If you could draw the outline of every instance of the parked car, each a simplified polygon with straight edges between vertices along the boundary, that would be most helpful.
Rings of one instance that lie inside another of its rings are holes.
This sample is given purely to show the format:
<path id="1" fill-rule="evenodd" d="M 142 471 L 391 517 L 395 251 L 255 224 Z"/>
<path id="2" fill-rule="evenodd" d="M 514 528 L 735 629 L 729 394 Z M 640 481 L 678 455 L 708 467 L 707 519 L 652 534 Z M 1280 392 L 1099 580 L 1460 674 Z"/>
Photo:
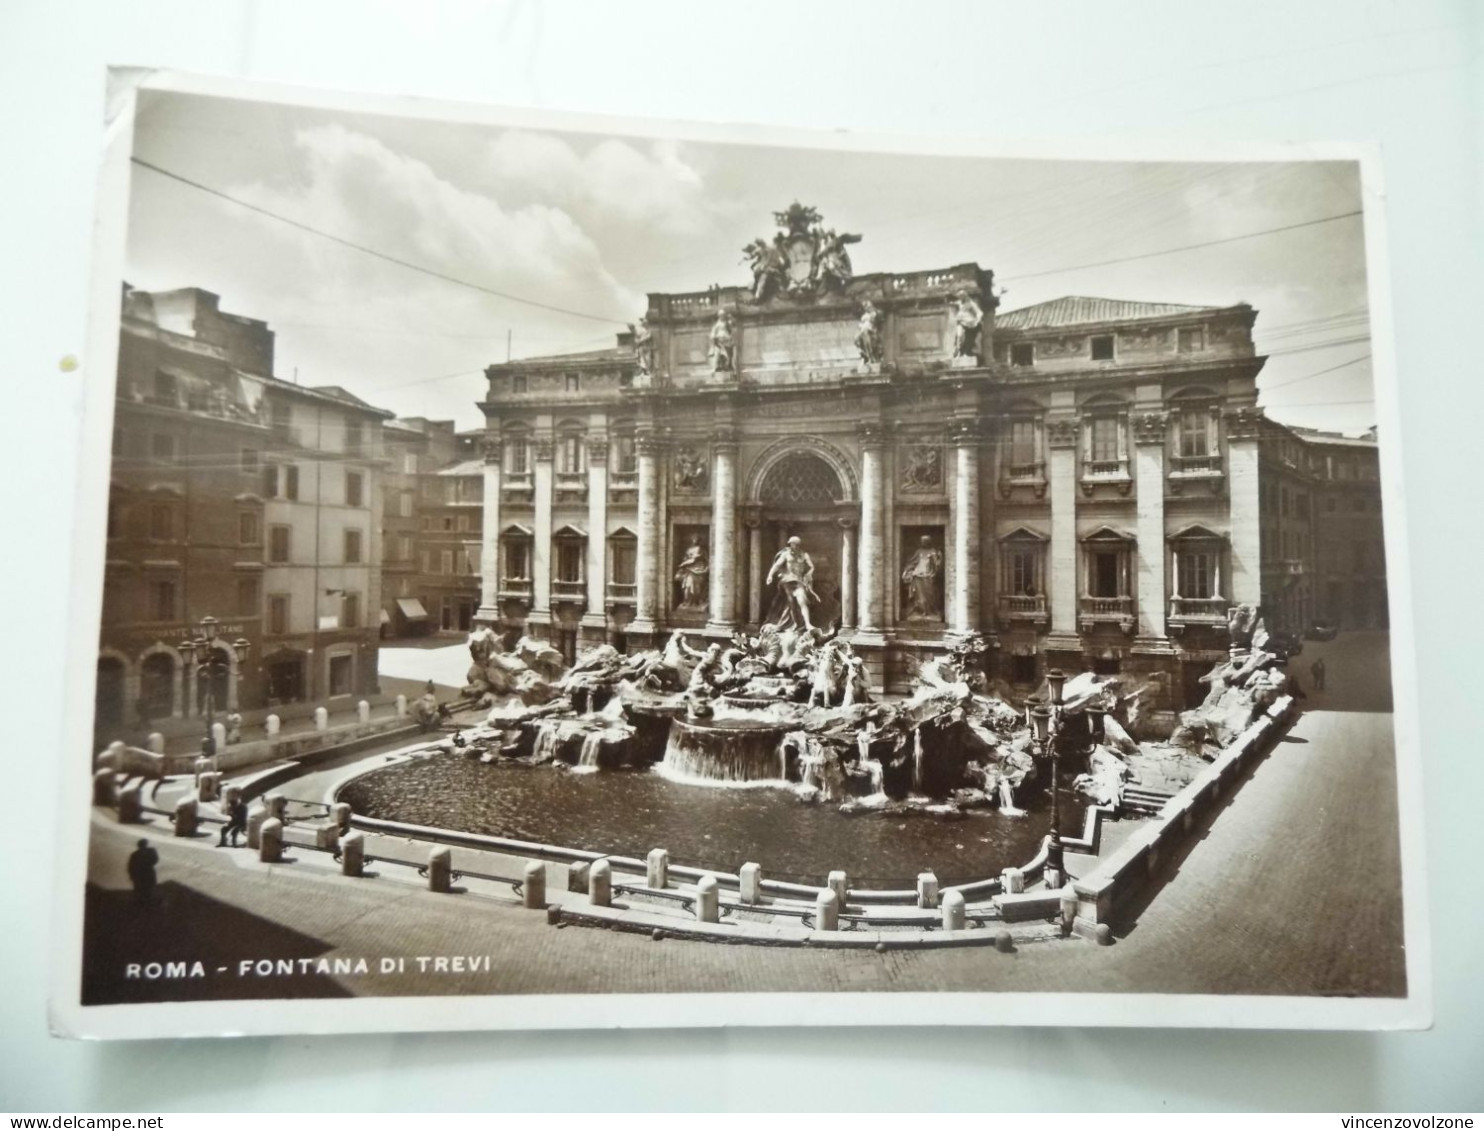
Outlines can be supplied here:
<path id="1" fill-rule="evenodd" d="M 1311 624 L 1306 634 L 1307 639 L 1318 641 L 1329 641 L 1336 638 L 1338 630 L 1335 625 L 1317 621 Z"/>
<path id="2" fill-rule="evenodd" d="M 1279 658 L 1285 661 L 1300 654 L 1303 648 L 1302 640 L 1296 633 L 1286 632 L 1274 632 L 1269 635 L 1267 649 Z"/>

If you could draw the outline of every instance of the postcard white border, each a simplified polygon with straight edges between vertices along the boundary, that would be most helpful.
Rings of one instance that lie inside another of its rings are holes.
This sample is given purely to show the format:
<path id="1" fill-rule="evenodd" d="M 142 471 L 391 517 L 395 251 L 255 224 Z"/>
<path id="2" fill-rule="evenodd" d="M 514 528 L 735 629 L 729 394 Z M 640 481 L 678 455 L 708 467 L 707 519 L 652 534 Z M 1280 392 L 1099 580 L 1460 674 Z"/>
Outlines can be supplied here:
<path id="1" fill-rule="evenodd" d="M 110 77 L 94 233 L 67 659 L 67 685 L 56 862 L 49 1016 L 54 1034 L 99 1039 L 451 1030 L 659 1028 L 737 1026 L 1061 1026 L 1369 1030 L 1429 1028 L 1433 1017 L 1433 977 L 1427 901 L 1422 770 L 1413 619 L 1399 435 L 1399 399 L 1379 146 L 1361 143 L 1200 142 L 1102 138 L 1055 141 L 965 139 L 681 122 L 479 105 L 382 94 L 358 94 L 142 68 L 115 68 Z M 166 91 L 418 119 L 737 144 L 943 156 L 1122 161 L 1359 161 L 1387 560 L 1407 997 L 1374 999 L 1227 995 L 963 992 L 687 993 L 404 997 L 81 1005 L 83 891 L 89 846 L 91 774 L 76 751 L 91 746 L 97 634 L 100 622 L 112 427 L 135 110 L 139 90 Z"/>

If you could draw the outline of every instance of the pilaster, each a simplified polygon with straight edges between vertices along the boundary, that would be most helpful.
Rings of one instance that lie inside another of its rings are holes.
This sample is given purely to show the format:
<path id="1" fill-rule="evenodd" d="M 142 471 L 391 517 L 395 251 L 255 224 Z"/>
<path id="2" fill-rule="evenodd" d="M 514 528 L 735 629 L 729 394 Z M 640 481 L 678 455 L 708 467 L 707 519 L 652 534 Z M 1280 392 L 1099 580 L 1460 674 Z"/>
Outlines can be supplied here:
<path id="1" fill-rule="evenodd" d="M 502 446 L 499 438 L 489 437 L 482 444 L 482 453 L 484 458 L 481 547 L 480 605 L 475 616 L 475 626 L 493 626 L 500 618 L 498 605 L 502 472 Z"/>
<path id="2" fill-rule="evenodd" d="M 1078 421 L 1074 415 L 1050 417 L 1046 422 L 1047 475 L 1051 505 L 1051 537 L 1049 551 L 1050 632 L 1045 645 L 1048 650 L 1081 650 L 1081 645 L 1077 630 L 1078 593 L 1078 551 L 1076 535 L 1076 514 Z"/>
<path id="3" fill-rule="evenodd" d="M 552 619 L 551 606 L 553 471 L 553 440 L 547 435 L 536 439 L 532 446 L 533 463 L 534 524 L 532 554 L 532 606 L 526 618 L 529 625 L 549 625 Z"/>

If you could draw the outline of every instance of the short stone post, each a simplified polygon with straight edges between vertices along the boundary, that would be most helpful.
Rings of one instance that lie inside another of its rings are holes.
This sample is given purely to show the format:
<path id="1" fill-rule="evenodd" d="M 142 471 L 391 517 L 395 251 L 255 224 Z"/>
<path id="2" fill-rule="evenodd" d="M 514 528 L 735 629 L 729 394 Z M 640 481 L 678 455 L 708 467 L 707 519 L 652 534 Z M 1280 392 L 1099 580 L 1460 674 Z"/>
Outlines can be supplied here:
<path id="1" fill-rule="evenodd" d="M 697 882 L 696 889 L 695 914 L 698 922 L 715 923 L 719 921 L 719 902 L 718 883 L 715 876 L 705 875 Z"/>
<path id="2" fill-rule="evenodd" d="M 951 889 L 943 894 L 941 901 L 941 909 L 942 927 L 944 931 L 962 930 L 966 928 L 966 902 L 962 892 Z"/>
<path id="3" fill-rule="evenodd" d="M 1004 894 L 1020 894 L 1024 892 L 1025 888 L 1024 873 L 1017 867 L 1011 867 L 1003 870 L 1002 875 L 1002 890 Z"/>
<path id="4" fill-rule="evenodd" d="M 143 815 L 142 796 L 140 786 L 132 786 L 119 791 L 117 798 L 117 819 L 119 823 L 141 823 Z"/>
<path id="5" fill-rule="evenodd" d="M 113 770 L 104 768 L 97 771 L 93 777 L 93 805 L 98 806 L 111 806 L 116 803 L 118 797 L 116 780 Z"/>
<path id="6" fill-rule="evenodd" d="M 350 877 L 362 877 L 364 868 L 364 836 L 358 832 L 344 838 L 340 844 L 340 862 L 342 875 Z"/>
<path id="7" fill-rule="evenodd" d="M 206 771 L 201 774 L 197 786 L 197 801 L 206 802 L 217 800 L 220 794 L 221 773 L 217 771 Z"/>
<path id="8" fill-rule="evenodd" d="M 937 876 L 929 870 L 918 874 L 916 882 L 917 900 L 917 907 L 925 909 L 937 908 L 939 901 L 939 886 Z"/>
<path id="9" fill-rule="evenodd" d="M 847 902 L 848 877 L 846 872 L 842 870 L 833 870 L 828 873 L 827 886 L 836 896 L 839 910 L 845 909 Z"/>
<path id="10" fill-rule="evenodd" d="M 1077 893 L 1073 884 L 1069 882 L 1060 891 L 1060 924 L 1063 937 L 1068 937 L 1072 932 L 1079 905 Z"/>
<path id="11" fill-rule="evenodd" d="M 546 874 L 544 862 L 538 861 L 530 861 L 525 865 L 523 883 L 523 906 L 528 909 L 544 909 L 546 902 Z"/>
<path id="12" fill-rule="evenodd" d="M 261 805 L 253 805 L 249 811 L 246 831 L 247 847 L 258 850 L 261 846 L 261 837 L 263 826 L 271 817 L 269 811 Z"/>
<path id="13" fill-rule="evenodd" d="M 592 863 L 588 870 L 588 892 L 589 902 L 595 906 L 606 907 L 611 906 L 612 898 L 611 865 L 607 859 L 600 859 Z"/>
<path id="14" fill-rule="evenodd" d="M 127 752 L 127 745 L 122 740 L 115 740 L 110 742 L 103 754 L 99 756 L 97 764 L 101 766 L 108 766 L 122 773 Z"/>
<path id="15" fill-rule="evenodd" d="M 342 834 L 349 832 L 351 826 L 352 808 L 349 803 L 337 802 L 330 805 L 330 819 Z"/>
<path id="16" fill-rule="evenodd" d="M 658 889 L 665 889 L 668 885 L 668 854 L 666 850 L 661 848 L 655 848 L 650 851 L 647 857 L 646 868 L 646 885 L 651 888 Z"/>
<path id="17" fill-rule="evenodd" d="M 371 714 L 371 706 L 368 701 L 363 699 L 358 702 L 357 707 L 358 723 L 365 724 L 370 722 Z"/>
<path id="18" fill-rule="evenodd" d="M 146 739 L 146 747 L 151 753 L 162 754 L 165 752 L 165 740 L 163 734 L 159 732 L 151 732 Z"/>
<path id="19" fill-rule="evenodd" d="M 341 830 L 339 826 L 330 821 L 320 824 L 314 827 L 315 839 L 316 848 L 327 850 L 333 850 L 337 848 L 340 840 Z"/>
<path id="20" fill-rule="evenodd" d="M 271 793 L 265 795 L 262 800 L 265 807 L 271 816 L 281 822 L 286 821 L 286 809 L 287 799 L 282 794 Z"/>
<path id="21" fill-rule="evenodd" d="M 451 851 L 446 845 L 431 849 L 427 869 L 428 887 L 430 891 L 447 894 L 451 892 L 452 876 Z"/>
<path id="22" fill-rule="evenodd" d="M 747 904 L 758 904 L 762 902 L 762 874 L 760 864 L 750 862 L 742 865 L 739 873 L 740 901 Z"/>
<path id="23" fill-rule="evenodd" d="M 222 722 L 213 722 L 211 729 L 211 736 L 213 740 L 213 750 L 216 755 L 220 755 L 226 746 L 227 734 L 227 728 Z"/>
<path id="24" fill-rule="evenodd" d="M 190 837 L 194 835 L 197 829 L 199 820 L 198 813 L 198 803 L 195 797 L 187 797 L 179 800 L 175 807 L 173 817 L 173 835 L 177 837 Z"/>
<path id="25" fill-rule="evenodd" d="M 261 862 L 274 863 L 281 861 L 283 848 L 283 823 L 275 818 L 270 817 L 264 820 L 259 830 L 259 858 Z"/>
<path id="26" fill-rule="evenodd" d="M 264 726 L 266 736 L 270 738 L 277 736 L 281 729 L 282 722 L 280 717 L 276 714 L 268 714 L 265 719 Z"/>
<path id="27" fill-rule="evenodd" d="M 315 731 L 323 732 L 329 730 L 329 714 L 327 708 L 322 706 L 316 708 L 314 712 Z"/>
<path id="28" fill-rule="evenodd" d="M 398 694 L 395 700 L 395 714 L 397 719 L 404 719 L 407 715 L 407 697 L 403 694 Z"/>
<path id="29" fill-rule="evenodd" d="M 833 890 L 820 891 L 816 899 L 815 922 L 815 929 L 819 931 L 833 931 L 838 930 L 839 901 Z"/>
<path id="30" fill-rule="evenodd" d="M 573 862 L 567 866 L 567 891 L 577 893 L 587 893 L 589 889 L 589 876 L 591 864 L 585 862 Z"/>

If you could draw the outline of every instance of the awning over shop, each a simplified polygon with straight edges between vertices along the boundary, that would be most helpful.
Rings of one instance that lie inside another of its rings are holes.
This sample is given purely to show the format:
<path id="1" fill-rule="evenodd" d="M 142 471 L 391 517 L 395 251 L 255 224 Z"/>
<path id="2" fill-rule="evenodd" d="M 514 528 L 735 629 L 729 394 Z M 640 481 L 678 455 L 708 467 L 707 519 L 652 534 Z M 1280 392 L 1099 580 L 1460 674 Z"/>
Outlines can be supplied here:
<path id="1" fill-rule="evenodd" d="M 428 615 L 418 598 L 398 598 L 397 603 L 404 618 L 408 620 L 428 620 Z"/>
<path id="2" fill-rule="evenodd" d="M 388 612 L 384 608 L 380 610 L 380 624 L 385 625 L 391 623 L 391 618 Z"/>

